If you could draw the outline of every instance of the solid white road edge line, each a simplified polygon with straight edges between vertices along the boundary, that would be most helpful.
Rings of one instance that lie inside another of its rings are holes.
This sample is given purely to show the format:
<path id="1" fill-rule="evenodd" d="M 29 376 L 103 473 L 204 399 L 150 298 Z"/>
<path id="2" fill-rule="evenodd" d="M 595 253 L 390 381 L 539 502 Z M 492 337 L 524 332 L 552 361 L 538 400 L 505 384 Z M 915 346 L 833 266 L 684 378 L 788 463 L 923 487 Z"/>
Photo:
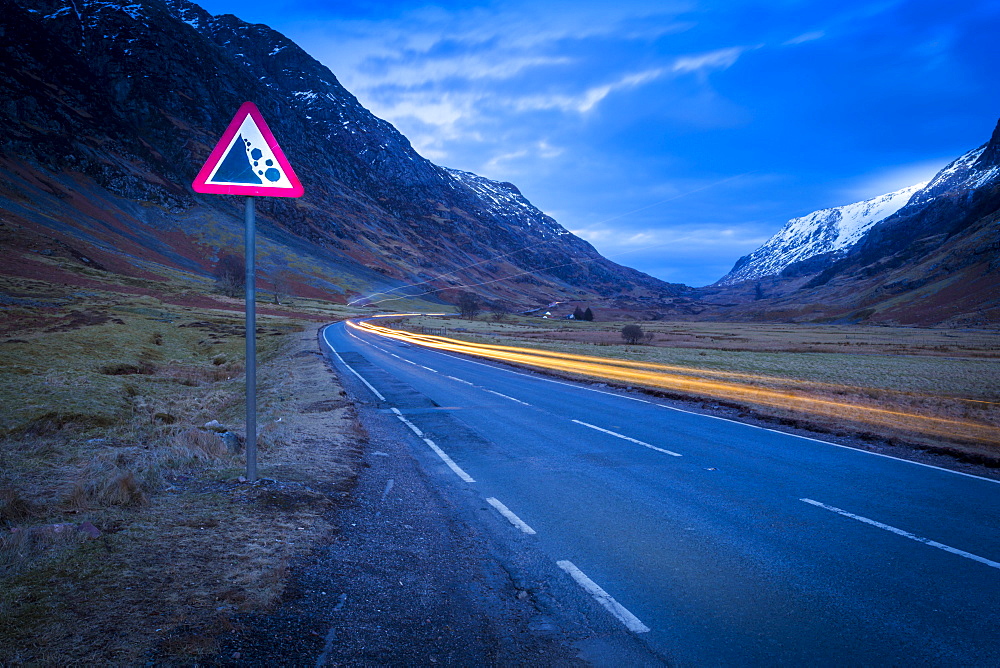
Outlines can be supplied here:
<path id="1" fill-rule="evenodd" d="M 514 526 L 523 532 L 530 535 L 536 534 L 536 531 L 524 522 L 514 513 L 507 508 L 504 504 L 494 497 L 486 498 L 488 503 L 492 506 Z"/>
<path id="2" fill-rule="evenodd" d="M 683 456 L 678 453 L 657 447 L 639 440 L 629 437 L 625 435 L 596 426 L 573 418 L 572 422 L 585 426 L 590 428 L 616 437 L 645 447 L 662 453 L 677 457 Z"/>
<path id="3" fill-rule="evenodd" d="M 462 469 L 438 446 L 429 438 L 424 437 L 423 440 L 444 462 L 454 472 L 464 481 L 468 483 L 472 483 L 476 481 Z"/>
<path id="4" fill-rule="evenodd" d="M 645 626 L 638 618 L 620 604 L 609 594 L 587 576 L 569 560 L 556 561 L 558 566 L 567 573 L 613 615 L 631 631 L 635 633 L 644 633 L 650 631 L 649 627 Z"/>
<path id="5" fill-rule="evenodd" d="M 820 502 L 805 498 L 799 500 L 812 505 L 890 532 L 895 534 L 942 550 L 984 564 L 993 568 L 1000 569 L 1000 563 L 920 536 L 911 533 L 874 520 L 857 515 L 849 512 Z"/>

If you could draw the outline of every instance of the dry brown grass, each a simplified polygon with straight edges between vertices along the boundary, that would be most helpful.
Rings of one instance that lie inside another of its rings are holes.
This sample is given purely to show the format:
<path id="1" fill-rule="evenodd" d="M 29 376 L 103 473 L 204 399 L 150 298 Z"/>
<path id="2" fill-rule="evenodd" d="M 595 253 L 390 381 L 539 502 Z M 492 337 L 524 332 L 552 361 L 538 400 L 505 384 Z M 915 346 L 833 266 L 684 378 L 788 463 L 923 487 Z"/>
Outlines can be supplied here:
<path id="1" fill-rule="evenodd" d="M 41 316 L 26 323 L 9 344 L 0 342 L 0 426 L 0 656 L 2 665 L 132 665 L 157 658 L 186 663 L 214 650 L 214 637 L 240 612 L 267 608 L 281 597 L 289 564 L 332 530 L 325 511 L 353 479 L 358 445 L 350 406 L 298 415 L 299 406 L 339 399 L 338 388 L 318 354 L 295 355 L 316 348 L 315 324 L 262 317 L 258 382 L 260 473 L 277 481 L 251 485 L 236 481 L 245 466 L 244 455 L 230 450 L 219 436 L 200 427 L 213 418 L 242 433 L 243 371 L 239 315 L 168 307 L 150 299 L 107 294 L 89 298 L 88 310 L 108 317 L 77 318 L 56 329 Z M 90 521 L 103 534 L 94 541 L 76 527 Z"/>

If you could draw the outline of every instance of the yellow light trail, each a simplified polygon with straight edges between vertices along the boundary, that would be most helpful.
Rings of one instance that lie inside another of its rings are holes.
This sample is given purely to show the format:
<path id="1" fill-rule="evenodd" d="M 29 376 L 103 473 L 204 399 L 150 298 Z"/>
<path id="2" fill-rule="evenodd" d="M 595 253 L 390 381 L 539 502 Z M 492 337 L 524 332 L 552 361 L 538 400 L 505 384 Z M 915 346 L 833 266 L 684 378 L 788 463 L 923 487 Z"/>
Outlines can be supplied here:
<path id="1" fill-rule="evenodd" d="M 347 325 L 382 336 L 429 348 L 463 354 L 536 368 L 666 390 L 679 393 L 752 404 L 869 425 L 887 427 L 925 435 L 955 438 L 1000 445 L 1000 430 L 995 426 L 983 423 L 939 417 L 811 396 L 784 390 L 753 386 L 735 381 L 739 380 L 811 386 L 817 389 L 855 391 L 859 389 L 823 383 L 816 383 L 742 373 L 688 368 L 652 363 L 596 357 L 518 347 L 473 343 L 437 336 L 418 334 L 386 328 L 364 321 L 357 323 L 348 320 Z"/>

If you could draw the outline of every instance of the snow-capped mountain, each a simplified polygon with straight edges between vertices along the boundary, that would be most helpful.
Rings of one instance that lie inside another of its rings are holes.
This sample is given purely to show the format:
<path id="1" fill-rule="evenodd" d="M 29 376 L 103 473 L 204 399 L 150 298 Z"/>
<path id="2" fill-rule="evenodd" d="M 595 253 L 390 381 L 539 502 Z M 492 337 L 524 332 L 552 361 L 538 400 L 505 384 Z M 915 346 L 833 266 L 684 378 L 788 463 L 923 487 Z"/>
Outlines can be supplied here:
<path id="1" fill-rule="evenodd" d="M 1000 143 L 994 137 L 991 141 L 962 155 L 944 168 L 928 182 L 918 184 L 868 200 L 834 208 L 820 210 L 803 217 L 791 219 L 780 231 L 754 252 L 739 259 L 730 272 L 715 284 L 719 286 L 731 286 L 744 282 L 779 275 L 791 265 L 822 256 L 822 266 L 813 261 L 810 271 L 823 270 L 865 246 L 874 244 L 890 230 L 903 235 L 895 240 L 904 244 L 908 235 L 924 232 L 931 233 L 933 229 L 913 229 L 900 231 L 898 220 L 927 219 L 921 213 L 938 200 L 945 201 L 976 192 L 1000 180 Z M 882 223 L 891 223 L 882 230 Z"/>
<path id="2" fill-rule="evenodd" d="M 923 187 L 915 187 L 856 204 L 817 212 L 790 222 L 763 247 L 742 259 L 723 280 L 696 293 L 703 302 L 725 305 L 725 318 L 800 320 L 812 322 L 866 322 L 996 328 L 1000 320 L 1000 122 L 988 142 L 951 162 Z"/>
<path id="3" fill-rule="evenodd" d="M 831 258 L 840 256 L 861 240 L 874 225 L 890 216 L 907 204 L 915 195 L 929 184 L 924 182 L 867 200 L 843 206 L 819 210 L 805 216 L 789 220 L 784 227 L 757 250 L 741 258 L 727 275 L 718 281 L 718 285 L 732 285 L 742 282 L 779 274 L 791 264 L 824 254 L 832 254 Z"/>

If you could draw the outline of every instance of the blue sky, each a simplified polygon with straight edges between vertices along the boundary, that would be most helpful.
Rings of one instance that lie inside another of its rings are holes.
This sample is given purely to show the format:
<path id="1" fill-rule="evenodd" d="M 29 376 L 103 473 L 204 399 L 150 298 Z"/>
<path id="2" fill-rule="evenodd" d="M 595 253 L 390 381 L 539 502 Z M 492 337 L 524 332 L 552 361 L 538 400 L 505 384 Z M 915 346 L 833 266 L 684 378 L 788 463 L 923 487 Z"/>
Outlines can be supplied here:
<path id="1" fill-rule="evenodd" d="M 228 13 L 278 29 L 327 66 L 374 114 L 395 124 L 420 153 L 436 163 L 515 183 L 534 204 L 607 256 L 665 280 L 699 286 L 714 282 L 793 217 L 879 195 L 929 178 L 944 164 L 988 139 L 1000 115 L 1000 0 L 920 1 L 616 1 L 400 2 L 210 0 L 200 3 L 213 14 Z"/>

